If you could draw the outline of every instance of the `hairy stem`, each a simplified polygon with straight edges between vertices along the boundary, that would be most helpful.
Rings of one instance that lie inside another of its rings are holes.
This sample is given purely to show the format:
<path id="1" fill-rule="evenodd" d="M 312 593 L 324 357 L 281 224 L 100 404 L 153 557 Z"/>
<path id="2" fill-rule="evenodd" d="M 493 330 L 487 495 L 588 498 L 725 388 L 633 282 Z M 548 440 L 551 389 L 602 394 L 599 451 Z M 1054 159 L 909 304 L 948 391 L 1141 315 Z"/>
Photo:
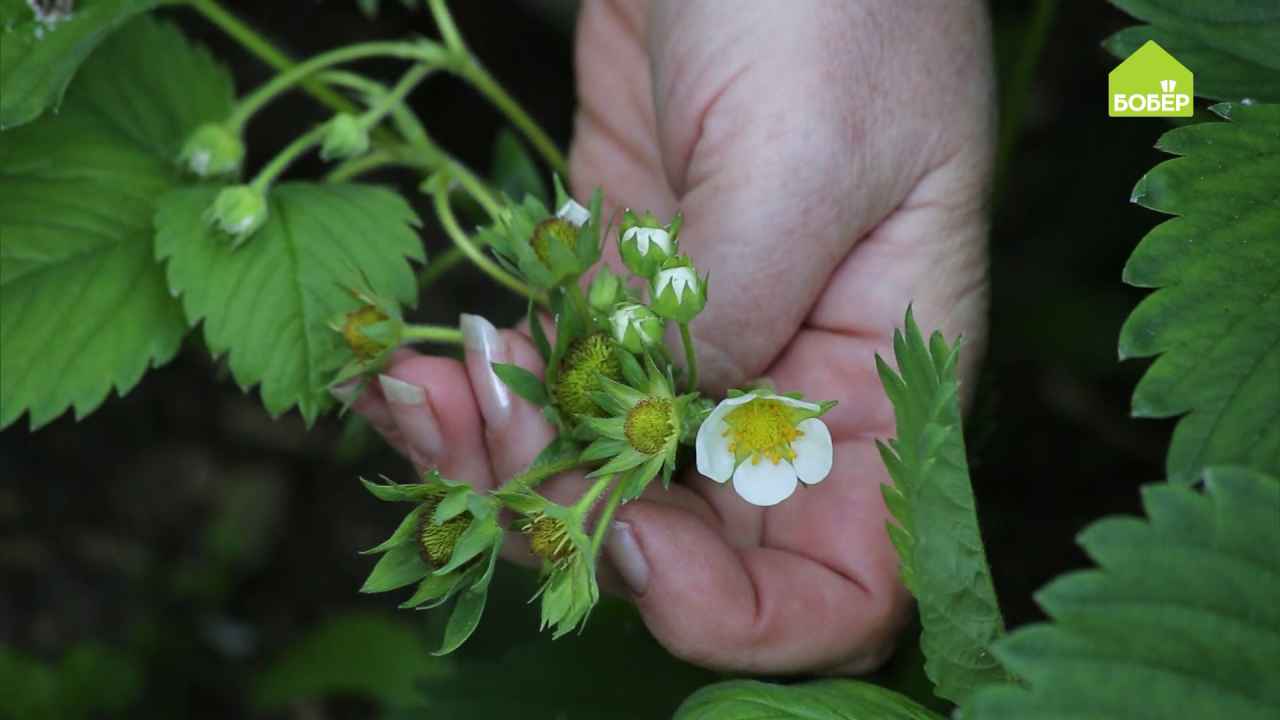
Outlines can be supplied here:
<path id="1" fill-rule="evenodd" d="M 687 391 L 693 392 L 697 390 L 699 378 L 696 356 L 692 339 L 688 323 L 680 322 L 679 325 L 682 342 L 685 353 L 687 376 Z"/>
<path id="2" fill-rule="evenodd" d="M 254 188 L 260 192 L 265 193 L 269 187 L 292 162 L 319 143 L 326 131 L 326 126 L 320 125 L 312 129 L 295 139 L 275 156 L 269 163 L 260 170 L 250 184 Z"/>
<path id="3" fill-rule="evenodd" d="M 591 540 L 591 555 L 593 559 L 597 557 L 609 530 L 613 516 L 620 505 L 623 492 L 624 480 L 620 479 L 613 488 L 600 515 L 597 519 Z"/>
<path id="4" fill-rule="evenodd" d="M 530 467 L 509 479 L 500 486 L 497 492 L 509 492 L 521 489 L 532 490 L 544 480 L 555 475 L 580 467 L 583 463 L 575 456 L 564 458 L 555 462 Z"/>
<path id="5" fill-rule="evenodd" d="M 461 331 L 456 327 L 450 326 L 419 324 L 408 324 L 403 327 L 401 334 L 401 339 L 412 342 L 429 342 L 460 345 L 462 341 Z"/>

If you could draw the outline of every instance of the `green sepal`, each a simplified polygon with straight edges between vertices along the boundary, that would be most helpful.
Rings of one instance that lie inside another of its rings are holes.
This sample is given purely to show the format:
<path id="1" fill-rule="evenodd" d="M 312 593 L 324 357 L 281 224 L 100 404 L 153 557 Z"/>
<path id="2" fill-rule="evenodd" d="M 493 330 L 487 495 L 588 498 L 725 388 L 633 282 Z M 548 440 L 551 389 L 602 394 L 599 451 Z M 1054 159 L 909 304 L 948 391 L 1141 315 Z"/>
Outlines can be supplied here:
<path id="1" fill-rule="evenodd" d="M 496 542 L 500 542 L 502 531 L 499 527 L 495 516 L 490 515 L 483 517 L 475 517 L 458 539 L 450 556 L 449 562 L 442 567 L 434 571 L 433 575 L 445 575 L 461 567 L 482 553 L 485 549 L 490 547 Z"/>
<path id="2" fill-rule="evenodd" d="M 407 514 L 398 527 L 388 539 L 376 546 L 359 552 L 363 555 L 382 553 L 408 542 L 413 541 L 420 519 L 423 506 L 420 505 Z"/>
<path id="3" fill-rule="evenodd" d="M 622 473 L 640 465 L 649 460 L 652 456 L 637 451 L 628 445 L 623 451 L 614 457 L 607 463 L 588 474 L 587 478 L 593 478 Z"/>
<path id="4" fill-rule="evenodd" d="M 503 363 L 491 363 L 494 373 L 517 395 L 536 406 L 541 407 L 548 405 L 550 400 L 542 380 L 529 371 L 516 365 Z"/>
<path id="5" fill-rule="evenodd" d="M 610 379 L 602 375 L 597 375 L 598 387 L 613 398 L 622 408 L 629 409 L 648 397 L 645 393 L 629 386 Z"/>
<path id="6" fill-rule="evenodd" d="M 451 488 L 439 502 L 431 519 L 432 524 L 440 525 L 468 510 L 471 498 L 475 494 L 469 486 Z"/>
<path id="7" fill-rule="evenodd" d="M 385 484 L 374 483 L 360 477 L 360 481 L 370 493 L 380 500 L 388 502 L 424 502 L 428 497 L 438 496 L 438 490 L 427 483 L 399 484 L 389 482 Z"/>
<path id="8" fill-rule="evenodd" d="M 585 463 L 598 461 L 613 457 L 621 452 L 627 447 L 626 443 L 617 439 L 606 437 L 601 437 L 590 444 L 581 454 L 580 460 Z"/>
<path id="9" fill-rule="evenodd" d="M 421 580 L 432 572 L 420 555 L 417 545 L 403 544 L 392 548 L 385 553 L 373 569 L 360 590 L 361 593 L 378 593 L 397 589 Z"/>
<path id="10" fill-rule="evenodd" d="M 503 534 L 499 532 L 496 540 L 491 547 L 487 565 L 479 578 L 460 594 L 448 621 L 441 647 L 432 654 L 438 656 L 448 654 L 462 645 L 471 635 L 478 625 L 486 603 L 488 588 L 493 575 L 503 538 Z M 480 565 L 467 573 L 468 577 L 473 572 L 479 572 Z"/>
<path id="11" fill-rule="evenodd" d="M 658 454 L 647 458 L 646 462 L 631 469 L 620 481 L 624 483 L 621 498 L 624 503 L 638 498 L 662 469 L 666 459 L 665 454 Z M 669 473 L 664 479 L 664 483 L 669 480 Z"/>
<path id="12" fill-rule="evenodd" d="M 546 500 L 528 488 L 521 488 L 516 490 L 496 491 L 492 496 L 508 508 L 522 515 L 528 515 L 538 512 L 547 504 Z"/>
<path id="13" fill-rule="evenodd" d="M 603 418 L 585 417 L 580 420 L 580 426 L 588 429 L 599 437 L 617 440 L 625 440 L 625 420 L 620 417 L 609 417 Z"/>
<path id="14" fill-rule="evenodd" d="M 466 573 L 459 572 L 446 575 L 430 575 L 421 581 L 415 593 L 407 600 L 399 605 L 399 609 L 415 609 L 424 610 L 436 607 L 449 599 L 456 590 L 460 588 Z"/>
<path id="15" fill-rule="evenodd" d="M 535 303 L 530 299 L 527 306 L 526 317 L 530 335 L 537 350 L 544 363 L 549 361 L 551 353 L 551 347 L 547 338 Z"/>
<path id="16" fill-rule="evenodd" d="M 615 350 L 623 377 L 632 387 L 640 388 L 645 386 L 646 380 L 646 374 L 633 354 L 620 345 L 616 345 Z"/>

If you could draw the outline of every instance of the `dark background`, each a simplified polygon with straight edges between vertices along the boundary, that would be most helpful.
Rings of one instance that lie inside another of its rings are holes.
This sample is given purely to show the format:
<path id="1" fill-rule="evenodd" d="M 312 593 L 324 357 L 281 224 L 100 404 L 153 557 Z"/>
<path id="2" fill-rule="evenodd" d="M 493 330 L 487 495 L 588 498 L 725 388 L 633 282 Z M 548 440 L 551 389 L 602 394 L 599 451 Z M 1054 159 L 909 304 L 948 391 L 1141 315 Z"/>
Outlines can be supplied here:
<path id="1" fill-rule="evenodd" d="M 372 563 L 354 551 L 377 543 L 401 510 L 372 500 L 354 480 L 357 475 L 407 478 L 408 467 L 357 422 L 326 418 L 308 433 L 295 415 L 271 421 L 252 395 L 244 396 L 194 339 L 176 359 L 80 423 L 66 416 L 33 435 L 18 425 L 0 435 L 0 645 L 33 667 L 0 677 L 3 685 L 52 677 L 87 698 L 126 707 L 128 717 L 369 717 L 400 703 L 377 677 L 437 673 L 442 679 L 422 689 L 432 717 L 487 717 L 511 707 L 527 718 L 549 717 L 577 704 L 568 717 L 605 717 L 609 706 L 622 717 L 661 717 L 710 675 L 664 660 L 630 610 L 607 606 L 581 639 L 552 643 L 533 634 L 536 609 L 523 603 L 531 587 L 527 576 L 504 584 L 473 643 L 452 661 L 424 660 L 419 635 L 430 642 L 439 620 L 393 610 L 388 596 L 362 597 L 355 592 Z M 1104 106 L 1106 72 L 1115 64 L 1099 42 L 1130 21 L 1102 3 L 1065 3 L 1054 15 L 1037 59 L 1033 17 L 1052 3 L 993 3 L 1006 126 L 1005 171 L 994 201 L 992 342 L 968 433 L 979 509 L 1002 606 L 1011 626 L 1040 618 L 1031 594 L 1053 576 L 1086 563 L 1072 539 L 1085 525 L 1104 514 L 1138 511 L 1138 485 L 1160 479 L 1170 424 L 1129 419 L 1127 402 L 1144 364 L 1116 362 L 1116 340 L 1122 320 L 1143 294 L 1119 282 L 1125 258 L 1158 216 L 1127 202 L 1133 183 L 1161 157 L 1151 146 L 1167 124 L 1159 120 L 1110 120 Z M 453 2 L 457 22 L 478 56 L 564 147 L 572 127 L 571 3 L 472 0 Z M 387 0 L 378 21 L 366 21 L 349 1 L 227 4 L 298 58 L 352 41 L 434 32 L 429 16 Z M 414 103 L 438 141 L 484 171 L 502 120 L 465 86 L 444 78 L 417 92 Z M 464 267 L 424 295 L 416 320 L 452 322 L 462 310 L 513 320 L 521 306 L 492 292 L 483 277 Z M 250 127 L 251 166 L 327 113 L 300 95 L 279 102 Z M 188 12 L 172 16 L 231 65 L 242 91 L 268 78 L 266 69 Z M 334 630 L 329 651 L 298 649 L 314 632 L 349 621 L 394 630 L 385 643 L 369 632 Z M 430 252 L 447 246 L 437 227 L 423 231 Z M 909 674 L 909 657 L 887 676 L 892 683 Z M 314 175 L 321 166 L 301 164 L 295 172 Z M 393 182 L 410 180 L 392 173 L 374 179 Z"/>

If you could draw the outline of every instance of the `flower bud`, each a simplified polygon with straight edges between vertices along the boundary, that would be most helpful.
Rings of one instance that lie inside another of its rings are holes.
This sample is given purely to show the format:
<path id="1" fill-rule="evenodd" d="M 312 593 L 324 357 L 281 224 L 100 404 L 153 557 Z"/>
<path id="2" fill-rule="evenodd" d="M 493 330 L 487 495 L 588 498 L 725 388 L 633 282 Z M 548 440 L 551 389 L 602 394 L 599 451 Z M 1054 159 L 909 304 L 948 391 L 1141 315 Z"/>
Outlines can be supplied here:
<path id="1" fill-rule="evenodd" d="M 368 151 L 370 142 L 367 130 L 358 118 L 348 113 L 338 113 L 327 123 L 320 153 L 322 158 L 327 161 L 344 159 L 359 156 Z"/>
<path id="2" fill-rule="evenodd" d="M 214 202 L 206 212 L 205 219 L 233 238 L 233 246 L 237 246 L 244 242 L 266 222 L 268 214 L 268 207 L 264 194 L 252 185 L 243 184 L 225 188 L 219 193 Z"/>
<path id="3" fill-rule="evenodd" d="M 679 264 L 660 270 L 653 279 L 651 309 L 659 316 L 682 323 L 689 323 L 706 305 L 706 280 L 698 276 L 694 268 L 686 264 Z"/>
<path id="4" fill-rule="evenodd" d="M 208 123 L 197 128 L 188 138 L 184 144 L 179 156 L 179 162 L 193 173 L 201 177 L 209 177 L 233 173 L 239 170 L 245 156 L 245 148 L 239 137 L 222 124 Z"/>
<path id="5" fill-rule="evenodd" d="M 641 305 L 633 304 L 626 304 L 617 308 L 610 317 L 614 341 L 632 353 L 640 353 L 647 347 L 663 342 L 664 322 L 651 310 Z"/>
<path id="6" fill-rule="evenodd" d="M 570 198 L 556 211 L 556 217 L 572 224 L 575 228 L 579 228 L 586 224 L 590 219 L 591 215 L 589 210 L 571 198 Z"/>
<path id="7" fill-rule="evenodd" d="M 682 220 L 680 214 L 668 225 L 661 225 L 656 217 L 649 213 L 639 216 L 629 210 L 624 214 L 619 237 L 619 248 L 623 261 L 631 272 L 641 277 L 652 278 L 665 262 L 676 254 L 678 248 L 677 239 Z"/>
<path id="8" fill-rule="evenodd" d="M 602 332 L 577 339 L 571 344 L 563 359 L 553 393 L 557 407 L 568 417 L 572 418 L 581 415 L 599 417 L 604 414 L 591 395 L 600 388 L 598 378 L 602 376 L 616 381 L 622 378 L 620 363 L 615 353 L 613 342 Z"/>
<path id="9" fill-rule="evenodd" d="M 621 277 L 602 264 L 599 270 L 592 280 L 588 294 L 588 300 L 592 309 L 603 314 L 609 313 L 617 303 L 626 298 Z"/>
<path id="10" fill-rule="evenodd" d="M 420 556 L 427 565 L 434 569 L 444 567 L 449 561 L 457 544 L 458 540 L 471 523 L 471 515 L 465 512 L 439 524 L 433 523 L 433 515 L 439 504 L 439 499 L 424 503 L 418 526 L 417 545 Z"/>
<path id="11" fill-rule="evenodd" d="M 534 555 L 547 562 L 554 563 L 568 559 L 573 553 L 575 549 L 569 537 L 565 521 L 542 514 L 540 514 L 527 520 L 521 525 L 521 529 L 529 539 L 530 548 Z"/>

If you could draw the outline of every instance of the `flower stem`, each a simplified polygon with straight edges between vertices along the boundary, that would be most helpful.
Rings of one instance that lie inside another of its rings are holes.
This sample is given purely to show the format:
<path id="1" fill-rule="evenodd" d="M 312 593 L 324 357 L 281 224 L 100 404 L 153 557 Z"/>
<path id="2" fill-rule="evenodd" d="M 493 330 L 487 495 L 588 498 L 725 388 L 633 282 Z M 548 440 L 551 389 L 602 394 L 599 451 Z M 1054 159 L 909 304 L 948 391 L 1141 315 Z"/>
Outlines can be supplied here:
<path id="1" fill-rule="evenodd" d="M 697 390 L 699 377 L 696 356 L 692 339 L 688 323 L 680 322 L 679 325 L 682 342 L 685 351 L 686 367 L 688 373 L 687 382 L 687 390 L 691 392 Z"/>
<path id="2" fill-rule="evenodd" d="M 216 0 L 189 0 L 189 5 L 247 50 L 278 71 L 286 71 L 296 66 L 296 62 L 273 45 L 265 38 L 234 15 L 225 10 Z M 336 111 L 352 111 L 355 106 L 347 99 L 314 80 L 302 81 L 303 88 L 310 94 Z"/>
<path id="3" fill-rule="evenodd" d="M 229 128 L 235 132 L 240 132 L 249 119 L 260 109 L 278 95 L 317 72 L 332 66 L 374 57 L 391 57 L 409 60 L 417 60 L 426 65 L 439 66 L 443 59 L 440 54 L 419 43 L 391 42 L 384 41 L 364 43 L 338 48 L 318 55 L 288 68 L 240 100 L 227 121 Z M 355 107 L 344 101 L 346 111 L 351 111 Z"/>
<path id="4" fill-rule="evenodd" d="M 390 153 L 380 149 L 376 149 L 364 155 L 346 160 L 327 174 L 325 178 L 325 182 L 336 183 L 344 182 L 382 167 L 400 164 Z"/>
<path id="5" fill-rule="evenodd" d="M 530 467 L 504 482 L 498 490 L 500 492 L 510 492 L 521 488 L 531 490 L 537 487 L 540 482 L 552 476 L 577 468 L 583 464 L 576 455 L 552 462 Z"/>
<path id="6" fill-rule="evenodd" d="M 597 557 L 612 523 L 612 518 L 621 502 L 623 492 L 624 480 L 620 479 L 613 488 L 600 515 L 597 519 L 591 540 L 591 555 L 593 559 Z"/>
<path id="7" fill-rule="evenodd" d="M 327 128 L 323 124 L 312 129 L 295 139 L 275 156 L 269 163 L 260 170 L 250 184 L 254 188 L 260 192 L 265 193 L 271 184 L 295 160 L 314 146 L 319 143 Z"/>
<path id="8" fill-rule="evenodd" d="M 530 142 L 555 172 L 567 177 L 568 170 L 566 161 L 561 151 L 542 128 L 488 72 L 471 53 L 455 24 L 444 0 L 429 0 L 430 9 L 446 46 L 457 57 L 457 62 L 450 66 L 451 70 L 469 83 L 496 107 Z"/>
<path id="9" fill-rule="evenodd" d="M 409 341 L 416 341 L 452 344 L 462 344 L 462 335 L 459 329 L 453 326 L 406 324 L 403 328 L 401 334 L 402 339 Z"/>
<path id="10" fill-rule="evenodd" d="M 327 85 L 340 85 L 360 92 L 370 97 L 383 97 L 389 92 L 384 85 L 353 72 L 342 70 L 329 70 L 318 76 Z M 410 144 L 430 142 L 425 129 L 419 120 L 403 102 L 399 102 L 391 110 L 392 121 L 400 135 Z"/>
<path id="11" fill-rule="evenodd" d="M 573 511 L 583 517 L 590 511 L 599 497 L 604 491 L 613 481 L 616 476 L 611 474 L 602 476 L 596 479 L 594 483 L 573 505 Z"/>
<path id="12" fill-rule="evenodd" d="M 433 192 L 435 210 L 445 231 L 458 248 L 479 268 L 496 281 L 517 293 L 533 299 L 538 302 L 545 303 L 540 293 L 532 289 L 503 269 L 482 253 L 460 227 L 450 205 L 448 183 L 444 181 L 435 182 L 435 188 Z"/>

